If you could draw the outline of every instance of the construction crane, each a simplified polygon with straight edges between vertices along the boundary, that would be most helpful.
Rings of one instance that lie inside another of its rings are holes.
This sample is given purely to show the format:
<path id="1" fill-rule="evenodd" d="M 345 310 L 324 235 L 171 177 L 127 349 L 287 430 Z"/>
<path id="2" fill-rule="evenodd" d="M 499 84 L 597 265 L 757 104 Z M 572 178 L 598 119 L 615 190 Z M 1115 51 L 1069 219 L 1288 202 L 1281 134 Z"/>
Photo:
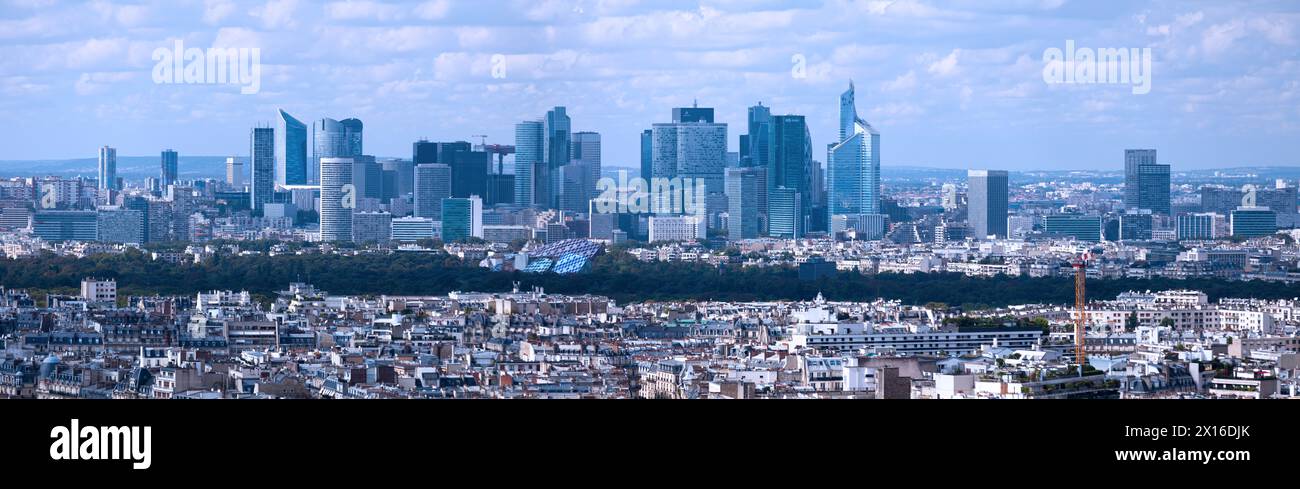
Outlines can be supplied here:
<path id="1" fill-rule="evenodd" d="M 1090 257 L 1085 251 L 1072 264 L 1075 271 L 1075 303 L 1077 314 L 1074 336 L 1075 344 L 1075 357 L 1079 364 L 1079 371 L 1082 376 L 1083 365 L 1086 361 L 1085 342 L 1086 314 L 1086 275 L 1087 263 Z"/>

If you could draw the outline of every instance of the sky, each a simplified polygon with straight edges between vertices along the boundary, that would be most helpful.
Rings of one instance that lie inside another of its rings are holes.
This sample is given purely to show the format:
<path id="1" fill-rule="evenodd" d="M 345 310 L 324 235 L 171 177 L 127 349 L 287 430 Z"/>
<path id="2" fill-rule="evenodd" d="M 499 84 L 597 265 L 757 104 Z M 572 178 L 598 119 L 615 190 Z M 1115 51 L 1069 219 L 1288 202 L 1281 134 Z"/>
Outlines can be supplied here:
<path id="1" fill-rule="evenodd" d="M 250 127 L 271 123 L 278 107 L 303 120 L 356 117 L 365 122 L 365 152 L 381 157 L 409 157 L 413 140 L 466 141 L 512 144 L 515 122 L 540 118 L 553 105 L 567 106 L 575 130 L 602 133 L 604 166 L 638 166 L 640 130 L 671 119 L 671 107 L 715 107 L 718 121 L 727 123 L 730 149 L 736 151 L 748 107 L 762 101 L 775 114 L 804 114 L 811 129 L 814 158 L 822 162 L 837 130 L 839 94 L 854 82 L 859 115 L 881 132 L 881 165 L 1024 170 L 1121 168 L 1124 148 L 1153 148 L 1176 170 L 1258 165 L 1300 166 L 1300 1 L 931 0 L 715 1 L 634 0 L 406 1 L 203 0 L 110 1 L 0 0 L 0 139 L 0 160 L 89 158 L 107 143 L 123 155 L 155 155 L 167 147 L 186 155 L 248 155 Z M 156 50 L 171 50 L 179 39 L 186 48 L 257 48 L 262 72 L 256 93 L 243 93 L 239 84 L 158 83 Z M 1149 49 L 1149 93 L 1135 93 L 1135 83 L 1052 84 L 1044 74 L 1048 49 L 1066 50 L 1068 40 L 1078 49 Z"/>

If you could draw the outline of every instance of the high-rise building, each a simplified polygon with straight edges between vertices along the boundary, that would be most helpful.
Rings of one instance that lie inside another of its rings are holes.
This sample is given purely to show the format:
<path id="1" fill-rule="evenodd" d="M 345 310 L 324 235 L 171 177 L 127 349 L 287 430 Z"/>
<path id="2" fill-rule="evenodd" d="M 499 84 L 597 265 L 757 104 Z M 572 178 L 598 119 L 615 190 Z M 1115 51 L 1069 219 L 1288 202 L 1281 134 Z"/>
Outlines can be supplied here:
<path id="1" fill-rule="evenodd" d="M 539 184 L 538 177 L 544 165 L 543 144 L 544 125 L 542 121 L 526 121 L 516 124 L 515 143 L 516 150 L 515 157 L 515 204 L 527 206 L 535 205 L 546 206 L 548 201 L 539 198 L 537 192 Z"/>
<path id="2" fill-rule="evenodd" d="M 356 156 L 364 154 L 363 147 L 363 124 L 359 119 L 353 118 L 349 118 L 338 122 L 343 127 L 343 144 L 350 156 Z"/>
<path id="3" fill-rule="evenodd" d="M 116 149 L 109 146 L 104 146 L 100 148 L 98 158 L 98 188 L 105 190 L 116 190 L 117 173 L 116 170 Z"/>
<path id="4" fill-rule="evenodd" d="M 800 198 L 798 205 L 800 213 L 794 217 L 799 221 L 798 226 L 800 238 L 806 229 L 807 213 L 812 208 L 811 191 L 812 142 L 804 117 L 795 115 L 770 116 L 770 143 L 765 151 L 756 149 L 755 154 L 767 153 L 767 183 L 769 200 L 777 187 L 784 187 L 798 193 Z M 768 210 L 773 205 L 769 201 Z"/>
<path id="5" fill-rule="evenodd" d="M 244 168 L 243 161 L 236 157 L 228 157 L 226 161 L 226 184 L 237 189 L 244 185 Z"/>
<path id="6" fill-rule="evenodd" d="M 313 159 L 316 163 L 313 167 L 318 169 L 320 160 L 324 158 L 356 158 L 362 155 L 362 122 L 356 119 L 347 119 L 340 121 L 328 118 L 323 118 L 313 123 Z"/>
<path id="7" fill-rule="evenodd" d="M 567 200 L 580 202 L 580 207 L 574 212 L 587 212 L 587 202 L 596 195 L 596 186 L 601 176 L 602 169 L 601 152 L 601 137 L 599 133 L 593 132 L 576 132 L 572 134 L 570 164 L 580 164 L 587 170 L 587 175 L 583 178 L 581 192 L 577 197 L 571 196 Z"/>
<path id="8" fill-rule="evenodd" d="M 768 228 L 770 237 L 790 239 L 797 239 L 803 237 L 803 210 L 801 204 L 802 197 L 796 189 L 781 186 L 769 189 L 768 198 Z"/>
<path id="9" fill-rule="evenodd" d="M 728 199 L 728 219 L 727 226 L 729 239 L 736 240 L 757 238 L 766 236 L 766 220 L 767 198 L 766 167 L 742 167 L 740 168 L 727 168 L 725 177 L 726 195 Z"/>
<path id="10" fill-rule="evenodd" d="M 481 201 L 476 195 L 468 198 L 447 198 L 442 201 L 442 235 L 445 242 L 462 241 L 471 237 L 483 238 L 482 209 Z"/>
<path id="11" fill-rule="evenodd" d="M 366 155 L 354 156 L 353 181 L 358 198 L 363 198 L 379 200 L 383 195 L 382 167 L 376 161 L 374 156 Z"/>
<path id="12" fill-rule="evenodd" d="M 773 129 L 770 108 L 759 104 L 748 109 L 747 128 L 747 134 L 740 136 L 740 151 L 738 157 L 740 166 L 755 166 L 768 167 L 773 145 Z"/>
<path id="13" fill-rule="evenodd" d="M 320 159 L 320 240 L 326 242 L 352 240 L 352 219 L 356 195 L 355 189 L 350 196 L 345 187 L 353 185 L 353 158 L 341 158 L 328 157 Z"/>
<path id="14" fill-rule="evenodd" d="M 693 107 L 674 109 L 674 121 L 670 123 L 657 123 L 652 125 L 652 161 L 651 170 L 654 178 L 689 178 L 705 184 L 706 193 L 724 193 L 724 171 L 726 166 L 727 140 L 727 124 L 712 122 L 712 109 Z"/>
<path id="15" fill-rule="evenodd" d="M 387 212 L 355 212 L 353 216 L 352 230 L 353 234 L 353 241 L 357 243 L 367 243 L 388 244 L 391 239 L 393 216 Z"/>
<path id="16" fill-rule="evenodd" d="M 1242 206 L 1232 211 L 1230 217 L 1231 233 L 1233 237 L 1243 237 L 1247 238 L 1272 235 L 1277 232 L 1276 219 L 1276 213 L 1269 208 L 1257 206 L 1253 207 Z"/>
<path id="17" fill-rule="evenodd" d="M 648 182 L 653 176 L 653 130 L 646 129 L 640 135 L 640 172 L 639 177 Z"/>
<path id="18" fill-rule="evenodd" d="M 1129 209 L 1148 209 L 1158 214 L 1168 215 L 1170 211 L 1170 165 L 1157 164 L 1157 151 L 1153 149 L 1126 149 L 1125 154 L 1125 207 Z"/>
<path id="19" fill-rule="evenodd" d="M 307 126 L 281 109 L 278 114 L 274 131 L 274 184 L 285 185 L 304 185 L 308 183 Z M 255 186 L 257 166 L 254 162 Z"/>
<path id="20" fill-rule="evenodd" d="M 97 224 L 98 240 L 102 242 L 136 244 L 145 244 L 144 220 L 141 211 L 112 206 L 99 207 L 97 214 Z"/>
<path id="21" fill-rule="evenodd" d="M 1119 224 L 1119 240 L 1124 241 L 1139 240 L 1137 241 L 1151 240 L 1153 236 L 1154 223 L 1152 212 L 1146 209 L 1140 209 L 1136 210 L 1128 210 L 1124 213 L 1120 215 Z"/>
<path id="22" fill-rule="evenodd" d="M 1259 207 L 1267 207 L 1275 212 L 1277 216 L 1279 228 L 1294 227 L 1300 224 L 1300 215 L 1297 211 L 1297 187 L 1289 186 L 1268 188 L 1254 187 L 1252 192 L 1244 188 L 1231 188 L 1211 186 L 1205 186 L 1200 189 L 1201 211 L 1206 212 L 1211 212 L 1227 216 L 1239 206 L 1252 204 Z M 1248 194 L 1254 197 L 1254 203 L 1246 202 Z"/>
<path id="23" fill-rule="evenodd" d="M 565 107 L 558 106 L 547 112 L 543 120 L 544 124 L 542 145 L 543 149 L 542 157 L 544 163 L 535 176 L 535 198 L 539 204 L 552 208 L 559 207 L 559 188 L 561 184 L 559 172 L 559 168 L 569 163 L 571 139 L 571 119 L 567 114 Z"/>
<path id="24" fill-rule="evenodd" d="M 1177 216 L 1176 220 L 1177 240 L 1208 240 L 1217 238 L 1215 231 L 1215 223 L 1216 219 L 1219 215 L 1212 213 L 1199 213 L 1195 214 L 1185 214 Z"/>
<path id="25" fill-rule="evenodd" d="M 276 138 L 275 129 L 268 127 L 257 127 L 252 129 L 250 136 L 250 159 L 252 175 L 250 202 L 255 213 L 261 213 L 264 204 L 274 202 L 274 192 L 277 175 L 277 150 L 282 138 Z"/>
<path id="26" fill-rule="evenodd" d="M 968 222 L 974 238 L 978 240 L 986 239 L 990 236 L 1001 238 L 1007 238 L 1007 226 L 1009 195 L 1008 172 L 1000 170 L 968 170 Z"/>
<path id="27" fill-rule="evenodd" d="M 442 218 L 442 200 L 452 196 L 451 191 L 452 170 L 448 165 L 436 163 L 419 164 L 415 168 L 416 178 L 414 196 L 414 216 L 438 220 Z"/>
<path id="28" fill-rule="evenodd" d="M 160 160 L 161 162 L 161 183 L 164 188 L 170 185 L 177 183 L 178 169 L 178 153 L 170 149 L 162 151 Z"/>
<path id="29" fill-rule="evenodd" d="M 880 135 L 875 129 L 856 115 L 854 87 L 851 81 L 849 89 L 840 96 L 840 119 L 838 141 L 829 146 L 827 163 L 828 215 L 853 214 L 881 214 L 880 157 Z"/>

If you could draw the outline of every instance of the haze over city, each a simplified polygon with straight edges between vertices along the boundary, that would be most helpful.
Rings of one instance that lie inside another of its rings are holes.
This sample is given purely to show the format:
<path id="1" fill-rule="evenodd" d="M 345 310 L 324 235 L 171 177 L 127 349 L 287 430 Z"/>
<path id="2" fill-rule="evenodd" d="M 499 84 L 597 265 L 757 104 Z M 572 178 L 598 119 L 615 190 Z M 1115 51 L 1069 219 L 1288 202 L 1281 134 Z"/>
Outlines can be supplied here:
<path id="1" fill-rule="evenodd" d="M 806 115 L 817 161 L 837 132 L 837 97 L 853 79 L 862 117 L 883 134 L 881 165 L 1011 169 L 1122 168 L 1124 148 L 1156 147 L 1176 170 L 1255 165 L 1293 166 L 1300 139 L 1296 40 L 1300 6 L 1289 2 L 906 1 L 746 2 L 529 1 L 525 2 L 305 2 L 165 1 L 126 3 L 7 0 L 0 20 L 0 119 L 9 129 L 0 136 L 0 160 L 88 158 L 107 143 L 124 155 L 154 155 L 168 147 L 184 155 L 247 156 L 249 127 L 272 122 L 279 107 L 304 119 L 356 117 L 366 122 L 366 153 L 409 158 L 411 141 L 421 138 L 513 143 L 514 125 L 561 104 L 572 114 L 574 130 L 601 132 L 606 167 L 637 167 L 640 131 L 670 119 L 672 107 L 714 107 L 717 121 L 728 123 L 728 150 L 736 151 L 748 107 L 762 101 L 776 113 Z M 236 85 L 154 83 L 152 53 L 179 40 L 189 47 L 260 48 L 260 91 L 244 95 Z M 1043 81 L 1044 50 L 1065 49 L 1067 41 L 1086 48 L 1151 49 L 1150 93 L 1134 95 L 1129 84 L 1055 85 Z"/>

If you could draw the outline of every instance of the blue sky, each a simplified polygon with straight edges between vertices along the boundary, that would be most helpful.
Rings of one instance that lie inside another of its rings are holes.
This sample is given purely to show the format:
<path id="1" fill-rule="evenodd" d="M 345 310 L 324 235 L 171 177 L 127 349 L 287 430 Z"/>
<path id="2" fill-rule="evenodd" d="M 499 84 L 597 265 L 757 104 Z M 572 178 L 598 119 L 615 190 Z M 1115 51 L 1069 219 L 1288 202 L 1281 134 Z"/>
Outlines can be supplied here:
<path id="1" fill-rule="evenodd" d="M 776 113 L 807 115 L 819 161 L 835 132 L 838 94 L 855 81 L 859 113 L 882 133 L 882 164 L 1023 169 L 1120 168 L 1125 147 L 1154 147 L 1175 169 L 1262 165 L 1300 166 L 1300 1 L 933 0 L 788 2 L 766 1 L 378 1 L 212 0 L 106 1 L 0 0 L 0 160 L 93 157 L 101 144 L 114 145 L 121 155 L 154 155 L 167 146 L 189 155 L 247 155 L 249 127 L 270 121 L 279 106 L 301 119 L 358 117 L 365 122 L 366 153 L 409 157 L 413 139 L 512 141 L 514 122 L 541 117 L 551 105 L 567 105 L 575 129 L 602 132 L 606 166 L 636 166 L 639 130 L 669 119 L 672 106 L 714 106 L 735 150 L 747 107 L 761 101 Z M 260 48 L 262 68 L 260 92 L 245 95 L 234 85 L 154 84 L 152 52 L 180 40 L 188 47 Z M 1126 84 L 1060 85 L 1043 81 L 1043 50 L 1064 47 L 1067 40 L 1088 48 L 1151 48 L 1151 93 L 1136 96 Z"/>

